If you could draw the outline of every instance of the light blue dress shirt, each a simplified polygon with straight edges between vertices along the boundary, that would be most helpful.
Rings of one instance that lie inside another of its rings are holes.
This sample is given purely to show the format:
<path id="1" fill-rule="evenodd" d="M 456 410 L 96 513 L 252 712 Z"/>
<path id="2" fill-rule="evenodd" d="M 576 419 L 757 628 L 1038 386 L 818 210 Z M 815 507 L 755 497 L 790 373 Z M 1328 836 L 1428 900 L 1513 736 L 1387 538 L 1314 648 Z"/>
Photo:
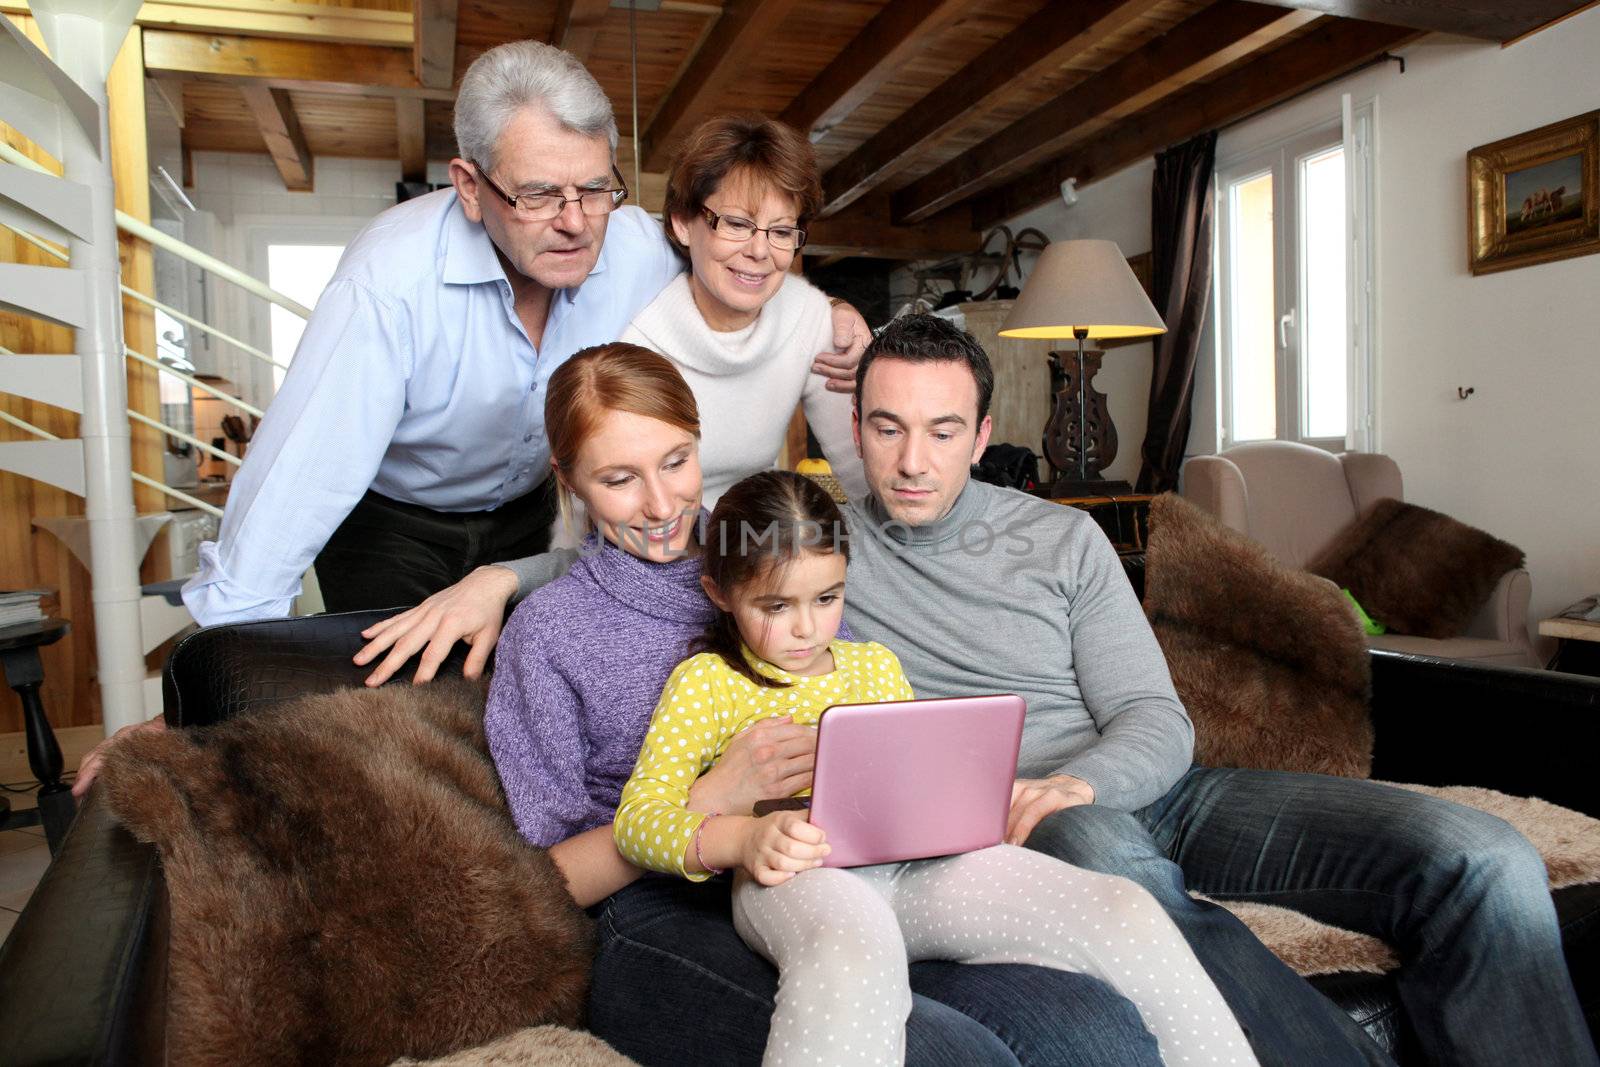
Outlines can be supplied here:
<path id="1" fill-rule="evenodd" d="M 217 542 L 201 544 L 199 572 L 183 587 L 184 603 L 204 625 L 287 615 L 306 569 L 368 488 L 396 500 L 442 511 L 474 512 L 495 509 L 533 490 L 549 473 L 544 411 L 546 385 L 553 371 L 579 349 L 614 339 L 683 267 L 658 224 L 639 208 L 626 206 L 612 213 L 597 264 L 582 285 L 554 293 L 540 348 L 534 347 L 515 313 L 511 287 L 486 231 L 465 217 L 453 190 L 442 190 L 393 207 L 374 219 L 351 243 L 310 318 L 285 378 L 234 478 Z"/>

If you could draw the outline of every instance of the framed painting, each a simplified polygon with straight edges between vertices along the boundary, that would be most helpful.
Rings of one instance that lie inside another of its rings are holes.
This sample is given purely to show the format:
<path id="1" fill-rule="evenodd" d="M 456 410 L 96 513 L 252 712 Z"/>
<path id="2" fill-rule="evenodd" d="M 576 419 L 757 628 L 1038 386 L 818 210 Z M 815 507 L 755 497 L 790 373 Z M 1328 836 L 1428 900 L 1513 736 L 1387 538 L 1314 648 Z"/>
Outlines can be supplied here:
<path id="1" fill-rule="evenodd" d="M 1473 149 L 1468 154 L 1470 216 L 1469 265 L 1472 274 L 1483 274 L 1600 252 L 1600 111 L 1594 111 Z"/>

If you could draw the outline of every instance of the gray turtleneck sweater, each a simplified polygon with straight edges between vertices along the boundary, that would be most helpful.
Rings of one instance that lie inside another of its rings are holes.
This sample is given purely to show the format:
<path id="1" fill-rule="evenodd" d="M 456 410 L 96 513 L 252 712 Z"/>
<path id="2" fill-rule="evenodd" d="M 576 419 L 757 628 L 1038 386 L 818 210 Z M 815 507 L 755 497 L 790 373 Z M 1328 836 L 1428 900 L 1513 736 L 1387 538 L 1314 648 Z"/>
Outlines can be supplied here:
<path id="1" fill-rule="evenodd" d="M 897 654 L 919 697 L 1014 692 L 1028 701 L 1018 776 L 1072 775 L 1094 787 L 1097 805 L 1133 811 L 1163 796 L 1192 763 L 1193 727 L 1172 686 L 1167 665 L 1115 552 L 1089 515 L 1015 491 L 970 481 L 943 520 L 917 527 L 891 522 L 874 497 L 846 509 L 852 544 L 846 591 L 846 619 L 859 639 L 880 641 Z"/>
<path id="2" fill-rule="evenodd" d="M 1074 775 L 1093 786 L 1097 805 L 1132 812 L 1163 796 L 1191 764 L 1193 727 L 1173 688 L 1166 663 L 1114 551 L 1095 522 L 1083 512 L 983 483 L 970 481 L 943 520 L 915 528 L 890 522 L 874 498 L 845 508 L 851 539 L 845 618 L 857 639 L 880 641 L 897 654 L 919 697 L 1013 692 L 1028 701 L 1019 763 L 1019 776 Z M 573 555 L 554 553 L 511 563 L 525 593 L 559 573 Z"/>

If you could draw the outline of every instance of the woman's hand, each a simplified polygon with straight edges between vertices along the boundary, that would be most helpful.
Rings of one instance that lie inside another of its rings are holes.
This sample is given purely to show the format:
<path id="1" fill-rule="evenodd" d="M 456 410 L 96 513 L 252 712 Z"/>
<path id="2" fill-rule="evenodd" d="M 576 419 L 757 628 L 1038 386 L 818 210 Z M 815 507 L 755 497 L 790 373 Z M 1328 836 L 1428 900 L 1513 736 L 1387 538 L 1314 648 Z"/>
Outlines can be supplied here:
<path id="1" fill-rule="evenodd" d="M 853 393 L 855 388 L 855 372 L 866 346 L 871 340 L 872 334 L 864 319 L 854 307 L 843 301 L 832 301 L 833 350 L 817 354 L 812 370 L 825 377 L 825 388 L 838 392 Z"/>
<path id="2" fill-rule="evenodd" d="M 80 799 L 85 796 L 102 768 L 113 746 L 122 739 L 138 733 L 161 731 L 167 728 L 163 718 L 158 716 L 150 720 L 121 728 L 112 735 L 96 745 L 82 758 L 71 788 L 71 796 Z"/>
<path id="3" fill-rule="evenodd" d="M 760 885 L 775 886 L 792 879 L 799 872 L 820 866 L 823 860 L 831 851 L 822 829 L 809 823 L 804 813 L 793 811 L 782 811 L 751 821 L 739 863 Z"/>
<path id="4" fill-rule="evenodd" d="M 430 682 L 458 640 L 467 640 L 471 647 L 462 672 L 467 679 L 479 677 L 500 634 L 507 604 L 516 593 L 519 580 L 508 568 L 489 565 L 478 567 L 459 582 L 429 597 L 421 604 L 378 623 L 361 632 L 368 642 L 353 658 L 357 665 L 366 665 L 388 648 L 388 654 L 364 683 L 372 688 L 384 684 L 418 650 L 427 646 L 412 682 L 418 685 Z"/>
<path id="5" fill-rule="evenodd" d="M 756 801 L 789 797 L 811 787 L 814 766 L 817 732 L 815 727 L 796 725 L 788 715 L 762 720 L 734 738 L 714 766 L 698 779 L 690 789 L 688 808 L 698 812 L 719 812 L 731 815 L 750 815 Z"/>

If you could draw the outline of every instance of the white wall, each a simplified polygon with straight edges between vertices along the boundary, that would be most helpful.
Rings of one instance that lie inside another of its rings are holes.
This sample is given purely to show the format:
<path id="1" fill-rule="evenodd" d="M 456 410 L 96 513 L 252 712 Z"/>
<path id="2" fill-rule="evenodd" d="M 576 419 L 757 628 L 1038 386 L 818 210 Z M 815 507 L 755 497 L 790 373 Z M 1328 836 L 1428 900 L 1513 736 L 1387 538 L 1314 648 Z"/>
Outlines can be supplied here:
<path id="1" fill-rule="evenodd" d="M 1508 48 L 1444 37 L 1430 37 L 1405 50 L 1407 73 L 1391 63 L 1363 71 L 1222 132 L 1219 159 L 1339 115 L 1340 93 L 1377 101 L 1377 412 L 1379 448 L 1396 459 L 1404 475 L 1408 500 L 1440 510 L 1519 545 L 1528 555 L 1535 620 L 1600 589 L 1600 341 L 1600 254 L 1473 278 L 1467 268 L 1466 152 L 1474 147 L 1600 106 L 1600 10 L 1596 8 Z M 1116 239 L 1129 255 L 1148 249 L 1149 166 L 1145 164 L 1083 190 L 1075 208 L 1052 205 L 1015 221 L 1061 236 Z M 1141 439 L 1144 429 L 1143 396 L 1133 405 L 1118 394 L 1148 388 L 1148 348 L 1113 350 L 1096 384 L 1110 396 L 1122 440 Z M 1190 454 L 1215 448 L 1214 369 L 1203 361 Z M 1457 386 L 1476 389 L 1469 401 L 1457 400 Z M 1139 352 L 1139 370 L 1119 361 Z"/>

